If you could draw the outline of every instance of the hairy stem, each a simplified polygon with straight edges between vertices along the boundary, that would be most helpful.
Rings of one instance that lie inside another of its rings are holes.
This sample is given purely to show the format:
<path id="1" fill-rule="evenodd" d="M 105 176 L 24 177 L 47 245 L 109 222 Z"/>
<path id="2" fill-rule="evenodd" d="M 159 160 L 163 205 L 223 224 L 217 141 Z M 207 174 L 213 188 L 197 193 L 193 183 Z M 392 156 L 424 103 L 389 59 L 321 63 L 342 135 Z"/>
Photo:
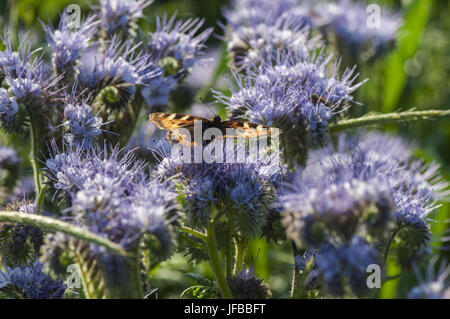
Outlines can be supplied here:
<path id="1" fill-rule="evenodd" d="M 41 190 L 37 197 L 37 213 L 40 214 L 45 198 L 45 192 L 47 188 L 47 185 L 44 185 L 41 189 Z"/>
<path id="2" fill-rule="evenodd" d="M 33 124 L 33 120 L 30 124 L 31 134 L 31 150 L 30 159 L 32 164 L 34 177 L 35 189 L 37 195 L 39 195 L 41 191 L 41 181 L 40 172 L 41 174 L 39 162 L 37 159 L 40 150 L 39 143 L 38 129 L 37 125 Z"/>
<path id="3" fill-rule="evenodd" d="M 298 253 L 296 244 L 292 241 L 291 240 L 291 244 L 294 260 L 294 268 L 292 280 L 291 289 L 291 297 L 292 299 L 296 298 L 298 294 L 297 291 L 297 287 L 299 286 L 300 272 L 296 265 L 295 258 Z"/>
<path id="4" fill-rule="evenodd" d="M 225 299 L 232 299 L 232 295 L 222 269 L 221 263 L 219 259 L 214 226 L 216 225 L 212 221 L 207 228 L 207 240 L 206 240 L 210 261 L 211 266 L 214 274 L 221 290 L 222 294 Z"/>
<path id="5" fill-rule="evenodd" d="M 297 290 L 298 290 L 297 287 L 299 286 L 300 272 L 294 264 L 294 269 L 292 278 L 291 291 L 291 297 L 292 299 L 296 299 L 298 295 Z"/>
<path id="6" fill-rule="evenodd" d="M 186 233 L 187 233 L 194 236 L 195 237 L 205 242 L 207 241 L 207 235 L 201 232 L 190 228 L 182 225 L 180 229 Z"/>
<path id="7" fill-rule="evenodd" d="M 28 214 L 24 213 L 7 211 L 0 211 L 0 221 L 7 222 L 24 224 L 40 228 L 52 232 L 57 232 L 59 231 L 75 237 L 104 247 L 117 254 L 125 256 L 130 254 L 126 251 L 118 244 L 111 241 L 103 237 L 97 235 L 80 227 L 52 218 L 44 216 Z"/>
<path id="8" fill-rule="evenodd" d="M 135 299 L 144 299 L 144 292 L 142 286 L 141 278 L 140 263 L 140 248 L 138 244 L 134 256 L 130 258 L 132 258 L 132 264 L 134 272 L 133 272 L 135 284 L 131 297 Z"/>
<path id="9" fill-rule="evenodd" d="M 396 123 L 410 121 L 450 117 L 450 110 L 426 110 L 424 111 L 412 111 L 398 112 L 382 114 L 371 114 L 363 116 L 358 118 L 350 119 L 345 119 L 329 125 L 329 133 L 334 133 L 342 131 L 349 129 L 367 126 L 381 125 L 389 123 Z"/>

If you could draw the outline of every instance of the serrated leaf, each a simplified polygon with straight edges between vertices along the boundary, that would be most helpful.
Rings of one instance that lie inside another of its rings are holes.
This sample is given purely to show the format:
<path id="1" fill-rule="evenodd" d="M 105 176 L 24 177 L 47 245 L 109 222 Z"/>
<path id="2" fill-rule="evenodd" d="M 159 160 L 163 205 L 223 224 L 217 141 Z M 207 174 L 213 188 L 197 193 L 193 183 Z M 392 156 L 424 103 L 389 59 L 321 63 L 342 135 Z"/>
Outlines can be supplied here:
<path id="1" fill-rule="evenodd" d="M 194 273 L 186 273 L 185 276 L 193 280 L 199 285 L 206 286 L 212 286 L 215 284 L 211 280 L 201 275 Z"/>

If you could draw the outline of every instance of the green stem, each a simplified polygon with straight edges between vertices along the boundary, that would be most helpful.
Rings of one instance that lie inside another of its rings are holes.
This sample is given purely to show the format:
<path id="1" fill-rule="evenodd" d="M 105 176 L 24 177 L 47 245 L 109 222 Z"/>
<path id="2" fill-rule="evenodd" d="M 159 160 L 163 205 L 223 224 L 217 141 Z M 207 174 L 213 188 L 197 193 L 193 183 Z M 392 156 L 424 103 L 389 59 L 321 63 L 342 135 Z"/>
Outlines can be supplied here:
<path id="1" fill-rule="evenodd" d="M 31 135 L 31 161 L 33 169 L 35 188 L 36 193 L 38 196 L 41 192 L 41 181 L 40 174 L 41 172 L 39 163 L 37 159 L 38 153 L 39 155 L 40 148 L 39 146 L 38 127 L 32 123 L 30 123 Z"/>
<path id="2" fill-rule="evenodd" d="M 396 227 L 393 232 L 391 237 L 389 239 L 387 243 L 384 255 L 384 259 L 386 263 L 390 252 L 390 249 L 397 233 L 400 231 L 401 227 Z"/>
<path id="3" fill-rule="evenodd" d="M 238 271 L 242 271 L 244 262 L 244 254 L 245 250 L 248 240 L 246 239 L 241 239 L 243 240 L 236 239 L 235 242 L 235 252 L 236 250 L 235 262 L 234 275 L 237 275 Z"/>
<path id="4" fill-rule="evenodd" d="M 291 297 L 292 299 L 296 299 L 298 295 L 297 290 L 298 285 L 299 287 L 300 272 L 294 264 L 294 269 L 293 274 L 291 288 Z"/>
<path id="5" fill-rule="evenodd" d="M 297 288 L 299 285 L 300 276 L 300 272 L 296 265 L 295 258 L 296 257 L 298 253 L 296 244 L 292 241 L 291 242 L 291 246 L 293 254 L 294 260 L 294 268 L 292 280 L 291 289 L 291 297 L 292 299 L 296 298 L 298 294 L 297 289 Z"/>
<path id="6" fill-rule="evenodd" d="M 207 241 L 207 235 L 203 233 L 185 226 L 181 226 L 181 230 L 185 232 L 186 233 L 190 234 L 199 239 L 205 242 Z"/>
<path id="7" fill-rule="evenodd" d="M 137 247 L 134 256 L 133 255 L 132 265 L 134 269 L 134 276 L 135 286 L 132 292 L 133 293 L 131 297 L 134 299 L 143 299 L 144 297 L 144 292 L 142 286 L 141 280 L 140 263 L 140 249 L 138 245 Z"/>
<path id="8" fill-rule="evenodd" d="M 76 250 L 73 253 L 77 263 L 78 267 L 80 271 L 80 275 L 82 282 L 82 286 L 84 294 L 86 299 L 93 299 L 94 294 L 89 288 L 89 282 L 87 278 L 87 275 L 83 268 L 82 259 Z"/>
<path id="9" fill-rule="evenodd" d="M 44 185 L 41 189 L 40 193 L 38 194 L 37 201 L 37 212 L 39 215 L 42 210 L 42 208 L 45 198 L 45 192 L 48 186 L 46 185 Z"/>
<path id="10" fill-rule="evenodd" d="M 232 224 L 233 212 L 230 212 L 228 216 L 227 231 L 227 236 L 226 257 L 226 275 L 228 279 L 232 276 Z"/>
<path id="11" fill-rule="evenodd" d="M 367 126 L 380 125 L 390 123 L 397 123 L 402 122 L 437 118 L 450 117 L 450 110 L 427 110 L 423 111 L 412 111 L 398 112 L 382 114 L 371 114 L 363 116 L 358 118 L 341 120 L 336 123 L 329 126 L 329 132 L 334 133 L 342 131 L 349 129 Z"/>
<path id="12" fill-rule="evenodd" d="M 211 266 L 214 274 L 221 290 L 222 294 L 225 299 L 232 299 L 232 295 L 225 277 L 221 267 L 221 264 L 219 258 L 216 240 L 215 231 L 215 225 L 213 221 L 208 225 L 207 232 L 207 240 L 206 240 L 210 261 Z"/>
<path id="13" fill-rule="evenodd" d="M 59 231 L 75 237 L 104 247 L 115 253 L 125 256 L 130 254 L 126 251 L 118 244 L 111 241 L 106 238 L 97 235 L 80 227 L 52 218 L 44 216 L 28 214 L 10 211 L 0 211 L 0 221 L 25 224 L 43 229 L 52 232 L 57 232 Z"/>

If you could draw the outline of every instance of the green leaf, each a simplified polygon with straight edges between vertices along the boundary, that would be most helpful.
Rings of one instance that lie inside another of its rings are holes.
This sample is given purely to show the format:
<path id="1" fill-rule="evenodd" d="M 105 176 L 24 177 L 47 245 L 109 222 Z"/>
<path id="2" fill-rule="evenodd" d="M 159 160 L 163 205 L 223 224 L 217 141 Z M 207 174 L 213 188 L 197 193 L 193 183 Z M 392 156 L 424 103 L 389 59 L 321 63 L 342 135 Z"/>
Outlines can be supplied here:
<path id="1" fill-rule="evenodd" d="M 383 112 L 390 112 L 394 110 L 401 99 L 407 80 L 403 67 L 405 62 L 409 59 L 413 57 L 417 50 L 422 32 L 426 26 L 429 18 L 432 2 L 431 0 L 416 0 L 411 6 L 406 15 L 405 22 L 399 33 L 400 39 L 398 49 L 391 55 L 386 67 L 385 75 L 384 98 L 382 109 Z"/>
<path id="2" fill-rule="evenodd" d="M 217 288 L 213 287 L 199 286 L 191 286 L 183 291 L 181 295 L 181 297 L 189 296 L 189 295 L 197 299 L 203 299 L 205 298 L 210 299 L 217 298 L 220 294 L 220 293 Z"/>
<path id="3" fill-rule="evenodd" d="M 191 279 L 196 283 L 199 285 L 206 286 L 213 286 L 214 284 L 214 282 L 207 278 L 199 274 L 193 273 L 186 273 L 185 276 Z"/>

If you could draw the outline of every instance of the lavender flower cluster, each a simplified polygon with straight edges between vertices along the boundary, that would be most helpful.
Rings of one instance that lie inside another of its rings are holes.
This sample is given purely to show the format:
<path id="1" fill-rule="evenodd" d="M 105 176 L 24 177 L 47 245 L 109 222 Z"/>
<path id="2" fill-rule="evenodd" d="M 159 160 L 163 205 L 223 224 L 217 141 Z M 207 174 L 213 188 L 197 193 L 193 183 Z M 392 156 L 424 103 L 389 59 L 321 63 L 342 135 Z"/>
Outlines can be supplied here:
<path id="1" fill-rule="evenodd" d="M 428 216 L 436 209 L 436 201 L 444 199 L 448 194 L 448 184 L 439 177 L 437 164 L 425 165 L 412 157 L 411 146 L 402 139 L 372 132 L 361 134 L 358 138 L 341 135 L 336 149 L 329 147 L 311 153 L 307 166 L 294 177 L 291 186 L 280 199 L 283 210 L 283 222 L 287 231 L 287 235 L 301 247 L 312 249 L 316 255 L 317 266 L 324 277 L 324 283 L 330 293 L 339 295 L 343 294 L 345 279 L 353 280 L 357 273 L 360 278 L 365 278 L 366 269 L 369 264 L 381 264 L 394 234 L 401 240 L 397 249 L 402 250 L 401 261 L 408 263 L 429 247 L 431 236 Z M 351 269 L 349 263 L 358 262 L 358 269 Z M 365 293 L 352 288 L 355 294 Z M 361 283 L 353 287 L 365 287 Z"/>

